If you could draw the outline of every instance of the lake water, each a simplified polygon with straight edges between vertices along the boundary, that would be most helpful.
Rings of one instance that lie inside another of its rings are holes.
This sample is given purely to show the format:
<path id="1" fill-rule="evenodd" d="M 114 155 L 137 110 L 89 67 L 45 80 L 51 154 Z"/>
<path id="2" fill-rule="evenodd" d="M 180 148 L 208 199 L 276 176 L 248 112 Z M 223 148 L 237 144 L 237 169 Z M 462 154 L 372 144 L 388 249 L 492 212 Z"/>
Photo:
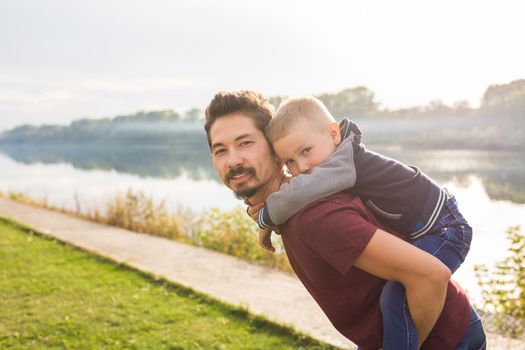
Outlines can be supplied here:
<path id="1" fill-rule="evenodd" d="M 50 204 L 71 209 L 75 209 L 75 196 L 82 205 L 101 207 L 108 198 L 128 190 L 141 191 L 159 201 L 165 200 L 169 207 L 183 206 L 199 211 L 215 207 L 226 210 L 242 204 L 219 181 L 214 171 L 208 154 L 182 155 L 168 149 L 139 149 L 121 148 L 109 149 L 69 147 L 4 147 L 0 148 L 0 192 L 21 192 L 35 199 L 45 198 Z M 456 196 L 461 211 L 474 229 L 472 248 L 466 261 L 454 276 L 468 291 L 475 300 L 479 300 L 479 289 L 474 278 L 473 265 L 478 264 L 490 265 L 504 257 L 508 243 L 505 239 L 505 230 L 510 226 L 520 225 L 525 229 L 525 156 L 517 152 L 446 150 L 431 150 L 411 151 L 395 148 L 379 147 L 375 150 L 419 167 Z"/>

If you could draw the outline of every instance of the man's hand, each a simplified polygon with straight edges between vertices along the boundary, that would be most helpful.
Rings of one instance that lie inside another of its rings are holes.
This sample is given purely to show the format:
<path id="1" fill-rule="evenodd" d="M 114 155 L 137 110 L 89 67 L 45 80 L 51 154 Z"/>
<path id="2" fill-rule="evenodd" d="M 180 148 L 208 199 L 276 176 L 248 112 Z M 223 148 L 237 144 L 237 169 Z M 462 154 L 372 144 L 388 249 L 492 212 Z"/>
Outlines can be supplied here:
<path id="1" fill-rule="evenodd" d="M 261 247 L 269 252 L 274 253 L 275 249 L 272 245 L 271 240 L 271 236 L 272 230 L 270 229 L 259 229 L 259 231 L 258 242 Z"/>

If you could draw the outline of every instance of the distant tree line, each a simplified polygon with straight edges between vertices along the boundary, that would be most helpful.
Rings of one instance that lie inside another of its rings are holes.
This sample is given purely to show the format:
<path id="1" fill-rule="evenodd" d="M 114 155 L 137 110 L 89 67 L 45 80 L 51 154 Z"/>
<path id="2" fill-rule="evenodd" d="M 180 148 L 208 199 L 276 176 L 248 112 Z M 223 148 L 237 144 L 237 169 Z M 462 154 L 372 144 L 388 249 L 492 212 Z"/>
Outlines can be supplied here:
<path id="1" fill-rule="evenodd" d="M 196 140 L 200 141 L 199 145 L 205 145 L 205 137 L 202 125 L 202 111 L 194 107 L 183 116 L 172 110 L 164 110 L 147 112 L 141 111 L 134 114 L 118 116 L 114 118 L 94 119 L 81 119 L 64 126 L 58 125 L 46 125 L 40 126 L 22 125 L 0 135 L 0 143 L 53 144 L 120 144 L 175 145 L 181 148 L 187 148 L 196 145 Z"/>
<path id="2" fill-rule="evenodd" d="M 467 101 L 458 101 L 451 106 L 447 106 L 440 100 L 431 101 L 427 106 L 418 106 L 393 110 L 382 108 L 380 103 L 376 101 L 374 92 L 363 86 L 346 89 L 334 94 L 322 94 L 317 96 L 327 107 L 330 112 L 337 118 L 348 116 L 353 118 L 358 117 L 421 117 L 425 116 L 434 117 L 456 116 L 460 117 L 471 116 L 500 116 L 525 118 L 525 79 L 520 79 L 507 84 L 489 86 L 484 94 L 479 108 L 472 108 Z M 281 96 L 274 96 L 268 100 L 276 107 L 287 97 Z"/>
<path id="3" fill-rule="evenodd" d="M 481 107 L 481 111 L 483 114 L 494 115 L 503 115 L 521 117 L 519 118 L 525 119 L 525 79 L 520 79 L 507 84 L 497 85 L 491 85 L 486 91 L 483 97 Z"/>
<path id="4" fill-rule="evenodd" d="M 318 96 L 336 118 L 349 117 L 357 120 L 365 125 L 370 122 L 367 142 L 392 143 L 392 132 L 396 133 L 395 143 L 415 146 L 426 145 L 430 147 L 482 147 L 525 148 L 525 128 L 523 124 L 525 117 L 525 80 L 521 79 L 507 84 L 489 86 L 484 94 L 479 108 L 473 108 L 465 101 L 460 101 L 449 107 L 437 99 L 426 106 L 390 110 L 382 107 L 371 90 L 365 87 L 354 87 L 332 94 L 326 93 Z M 0 144 L 89 144 L 102 145 L 106 144 L 129 145 L 170 145 L 181 152 L 198 152 L 207 150 L 206 137 L 203 128 L 203 110 L 194 107 L 181 115 L 173 110 L 164 110 L 138 113 L 102 119 L 82 119 L 74 121 L 67 126 L 51 125 L 36 126 L 24 125 L 0 134 Z M 268 99 L 276 107 L 287 97 L 273 96 Z M 390 123 L 379 122 L 386 118 Z M 447 117 L 447 123 L 439 123 Z M 403 123 L 407 119 L 411 119 L 410 123 Z"/>

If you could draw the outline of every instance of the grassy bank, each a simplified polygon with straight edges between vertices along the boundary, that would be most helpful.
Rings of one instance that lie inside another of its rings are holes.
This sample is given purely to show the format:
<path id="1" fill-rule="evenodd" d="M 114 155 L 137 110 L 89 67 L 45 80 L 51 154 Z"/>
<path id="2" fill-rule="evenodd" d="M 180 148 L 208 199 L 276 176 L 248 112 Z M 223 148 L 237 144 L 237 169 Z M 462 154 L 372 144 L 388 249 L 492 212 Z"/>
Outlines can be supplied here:
<path id="1" fill-rule="evenodd" d="M 10 222 L 0 220 L 0 321 L 0 349 L 54 348 L 93 349 L 331 349 L 329 345 L 324 345 L 291 330 L 250 315 L 243 310 L 229 306 L 187 289 L 113 263 L 50 239 L 41 237 L 28 230 Z"/>

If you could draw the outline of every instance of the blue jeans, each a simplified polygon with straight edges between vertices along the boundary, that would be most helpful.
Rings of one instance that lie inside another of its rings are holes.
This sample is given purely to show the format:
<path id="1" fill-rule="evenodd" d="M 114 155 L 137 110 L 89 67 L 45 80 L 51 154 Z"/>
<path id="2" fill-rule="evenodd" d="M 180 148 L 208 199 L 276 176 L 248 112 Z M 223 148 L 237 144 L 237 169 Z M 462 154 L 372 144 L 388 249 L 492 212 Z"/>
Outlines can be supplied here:
<path id="1" fill-rule="evenodd" d="M 486 337 L 482 322 L 475 310 L 471 308 L 471 318 L 469 322 L 467 330 L 465 334 L 459 344 L 457 345 L 455 350 L 486 350 Z"/>
<path id="2" fill-rule="evenodd" d="M 395 338 L 391 339 L 387 342 L 383 341 L 383 350 L 393 350 L 413 349 L 417 350 L 418 344 L 417 333 L 409 312 L 406 300 L 404 287 L 400 283 L 394 282 L 390 282 L 385 285 L 381 298 L 381 307 L 390 311 L 386 313 L 387 319 L 383 319 L 384 325 L 384 334 L 396 334 Z M 486 349 L 486 338 L 482 322 L 475 311 L 471 306 L 471 317 L 466 331 L 459 343 L 456 346 L 455 350 L 482 350 Z M 394 300 L 397 302 L 384 305 L 384 296 L 390 300 Z"/>
<path id="3" fill-rule="evenodd" d="M 411 243 L 436 257 L 448 267 L 452 273 L 456 271 L 464 260 L 469 250 L 472 237 L 472 230 L 458 209 L 456 200 L 453 196 L 449 196 L 437 221 L 430 232 Z M 389 281 L 385 285 L 382 292 L 380 302 L 384 330 L 383 345 L 384 350 L 393 349 L 397 350 L 404 349 L 417 349 L 417 334 L 409 313 L 403 286 L 396 282 Z"/>
<path id="4" fill-rule="evenodd" d="M 453 274 L 459 267 L 464 260 L 470 248 L 470 244 L 472 239 L 472 229 L 465 219 L 459 211 L 454 196 L 449 196 L 439 217 L 429 233 L 420 238 L 413 241 L 412 244 L 436 257 L 448 267 Z"/>

